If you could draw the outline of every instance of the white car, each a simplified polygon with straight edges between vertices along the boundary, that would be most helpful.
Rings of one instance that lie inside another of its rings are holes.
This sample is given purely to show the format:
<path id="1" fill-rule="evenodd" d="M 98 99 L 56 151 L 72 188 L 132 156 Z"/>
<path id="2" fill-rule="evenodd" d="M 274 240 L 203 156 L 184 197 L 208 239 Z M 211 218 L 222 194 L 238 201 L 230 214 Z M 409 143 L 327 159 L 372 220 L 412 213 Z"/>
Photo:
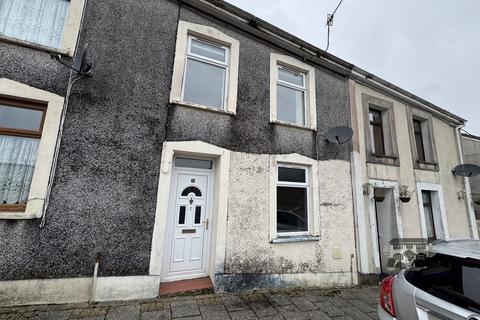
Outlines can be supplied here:
<path id="1" fill-rule="evenodd" d="M 395 319 L 406 320 L 435 320 L 439 319 L 466 320 L 480 320 L 480 240 L 455 240 L 453 241 L 437 241 L 428 246 L 428 254 L 418 254 L 414 263 L 414 267 L 402 271 L 397 275 L 388 277 L 383 280 L 381 286 L 380 302 L 377 309 L 378 319 L 383 320 L 391 320 Z"/>

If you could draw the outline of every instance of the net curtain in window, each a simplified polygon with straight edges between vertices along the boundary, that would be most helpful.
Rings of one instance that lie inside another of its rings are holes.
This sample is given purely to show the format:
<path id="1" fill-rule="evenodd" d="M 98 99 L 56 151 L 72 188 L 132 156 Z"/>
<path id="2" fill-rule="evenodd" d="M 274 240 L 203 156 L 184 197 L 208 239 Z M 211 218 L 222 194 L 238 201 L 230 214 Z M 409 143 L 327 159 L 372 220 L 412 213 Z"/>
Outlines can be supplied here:
<path id="1" fill-rule="evenodd" d="M 27 202 L 37 156 L 37 152 L 40 139 L 4 135 L 0 135 L 0 204 L 23 204 Z"/>
<path id="2" fill-rule="evenodd" d="M 69 10 L 70 1 L 66 0 L 0 0 L 0 34 L 26 41 L 32 42 L 51 47 L 60 48 L 66 18 Z"/>

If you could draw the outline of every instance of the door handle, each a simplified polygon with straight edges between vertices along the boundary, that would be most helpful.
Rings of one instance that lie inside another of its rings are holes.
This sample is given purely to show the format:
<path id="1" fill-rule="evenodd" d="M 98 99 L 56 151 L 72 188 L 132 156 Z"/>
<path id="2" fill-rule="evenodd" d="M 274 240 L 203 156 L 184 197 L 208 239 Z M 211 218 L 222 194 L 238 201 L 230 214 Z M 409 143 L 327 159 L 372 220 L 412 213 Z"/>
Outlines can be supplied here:
<path id="1" fill-rule="evenodd" d="M 202 222 L 205 226 L 205 229 L 208 230 L 209 223 L 209 219 L 208 218 Z"/>

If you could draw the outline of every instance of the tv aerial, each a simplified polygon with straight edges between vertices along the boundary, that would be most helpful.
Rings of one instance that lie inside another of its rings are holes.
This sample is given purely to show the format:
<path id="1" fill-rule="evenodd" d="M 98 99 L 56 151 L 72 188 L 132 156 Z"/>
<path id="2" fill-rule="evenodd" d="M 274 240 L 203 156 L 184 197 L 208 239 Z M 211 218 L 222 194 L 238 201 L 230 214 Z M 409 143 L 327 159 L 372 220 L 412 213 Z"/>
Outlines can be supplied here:
<path id="1" fill-rule="evenodd" d="M 91 76 L 92 70 L 92 62 L 88 61 L 87 55 L 88 43 L 84 45 L 84 47 L 78 50 L 73 62 L 73 65 L 69 65 L 63 61 L 61 55 L 57 55 L 51 54 L 51 58 L 55 60 L 61 64 L 74 71 L 80 76 Z"/>
<path id="2" fill-rule="evenodd" d="M 336 144 L 336 145 L 343 144 L 351 140 L 353 136 L 353 131 L 350 127 L 346 126 L 337 126 L 339 127 L 334 127 L 328 130 L 326 134 L 326 140 L 331 143 Z"/>
<path id="3" fill-rule="evenodd" d="M 460 164 L 455 167 L 452 171 L 452 173 L 458 176 L 467 177 L 472 177 L 478 175 L 480 172 L 480 166 L 473 164 Z"/>

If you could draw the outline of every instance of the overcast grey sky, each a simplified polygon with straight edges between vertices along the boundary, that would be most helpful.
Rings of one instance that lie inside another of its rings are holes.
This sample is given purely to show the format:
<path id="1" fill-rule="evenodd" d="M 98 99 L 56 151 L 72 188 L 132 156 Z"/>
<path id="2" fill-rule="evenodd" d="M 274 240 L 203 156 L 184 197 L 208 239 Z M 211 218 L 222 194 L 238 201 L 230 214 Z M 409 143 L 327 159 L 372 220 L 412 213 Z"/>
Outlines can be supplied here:
<path id="1" fill-rule="evenodd" d="M 336 14 L 331 34 L 329 52 L 374 74 L 468 120 L 466 130 L 480 137 L 480 88 L 477 74 L 480 70 L 480 0 L 344 0 Z M 325 50 L 327 31 L 325 25 L 326 15 L 334 10 L 339 0 L 227 0 L 233 4 Z"/>

